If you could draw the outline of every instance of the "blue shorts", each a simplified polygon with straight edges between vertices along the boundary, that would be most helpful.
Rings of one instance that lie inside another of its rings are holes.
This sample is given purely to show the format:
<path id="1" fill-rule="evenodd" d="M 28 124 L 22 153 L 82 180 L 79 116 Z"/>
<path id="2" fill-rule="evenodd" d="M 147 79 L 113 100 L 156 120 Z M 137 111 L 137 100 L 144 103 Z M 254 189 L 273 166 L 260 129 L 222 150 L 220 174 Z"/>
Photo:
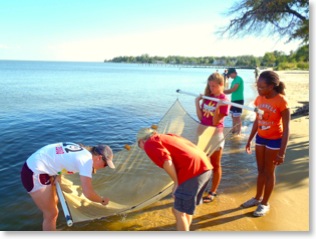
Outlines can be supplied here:
<path id="1" fill-rule="evenodd" d="M 262 146 L 266 146 L 264 147 L 274 150 L 279 150 L 281 146 L 281 141 L 282 141 L 281 137 L 280 139 L 270 140 L 272 139 L 267 139 L 260 137 L 257 133 L 256 138 L 256 145 Z"/>
<path id="2" fill-rule="evenodd" d="M 237 107 L 235 106 L 231 106 L 230 111 L 230 112 L 232 116 L 233 117 L 237 117 L 241 116 L 242 112 L 242 108 Z M 235 100 L 237 101 L 232 101 L 232 103 L 241 104 L 239 105 L 244 105 L 244 100 Z"/>
<path id="3" fill-rule="evenodd" d="M 202 203 L 202 197 L 204 193 L 205 189 L 207 185 L 210 180 L 212 174 L 212 170 L 209 170 L 197 176 L 186 181 L 179 185 L 174 194 L 175 198 L 174 204 L 174 208 L 179 211 L 193 216 L 196 206 Z"/>

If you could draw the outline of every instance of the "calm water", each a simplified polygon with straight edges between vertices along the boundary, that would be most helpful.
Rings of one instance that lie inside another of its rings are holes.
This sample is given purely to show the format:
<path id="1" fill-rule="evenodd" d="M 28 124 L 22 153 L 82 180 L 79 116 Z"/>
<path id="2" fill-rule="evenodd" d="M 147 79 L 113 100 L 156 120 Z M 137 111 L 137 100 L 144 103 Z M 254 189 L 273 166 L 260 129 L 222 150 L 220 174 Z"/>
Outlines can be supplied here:
<path id="1" fill-rule="evenodd" d="M 183 68 L 160 66 L 99 63 L 43 62 L 14 61 L 0 61 L 0 124 L 1 138 L 0 142 L 1 154 L 0 158 L 1 166 L 1 185 L 0 189 L 1 231 L 41 230 L 42 216 L 20 183 L 20 170 L 25 160 L 37 149 L 47 144 L 62 141 L 81 142 L 88 145 L 103 143 L 109 144 L 115 152 L 119 151 L 127 144 L 133 144 L 138 129 L 158 122 L 172 104 L 178 98 L 189 113 L 195 118 L 195 112 L 194 97 L 175 93 L 179 89 L 198 94 L 203 92 L 208 77 L 216 69 L 198 68 Z M 257 94 L 253 91 L 254 78 L 253 70 L 238 70 L 239 75 L 245 80 L 245 103 L 249 106 Z M 247 112 L 244 129 L 246 131 L 253 118 L 253 113 Z M 57 223 L 63 227 L 64 221 L 62 211 Z M 225 126 L 231 126 L 230 117 L 226 117 Z M 224 150 L 229 150 L 229 143 Z M 98 230 L 91 225 L 90 229 Z M 224 70 L 218 69 L 220 73 Z"/>

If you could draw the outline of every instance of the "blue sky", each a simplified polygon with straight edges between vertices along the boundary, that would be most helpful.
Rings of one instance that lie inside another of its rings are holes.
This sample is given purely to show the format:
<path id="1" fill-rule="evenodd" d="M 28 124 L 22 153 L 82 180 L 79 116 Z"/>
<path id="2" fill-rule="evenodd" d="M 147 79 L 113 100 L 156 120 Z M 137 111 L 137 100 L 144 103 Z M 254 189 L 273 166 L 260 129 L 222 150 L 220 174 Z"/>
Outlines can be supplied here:
<path id="1" fill-rule="evenodd" d="M 162 0 L 156 1 L 132 0 L 0 0 L 0 59 L 21 60 L 83 61 L 93 61 L 97 62 L 123 55 L 138 55 L 145 54 L 163 56 L 173 55 L 190 56 L 231 56 L 246 55 L 263 56 L 265 52 L 278 51 L 283 51 L 287 54 L 292 50 L 296 50 L 300 44 L 296 41 L 285 45 L 285 40 L 280 40 L 276 37 L 249 36 L 238 39 L 219 38 L 213 33 L 219 28 L 227 25 L 229 18 L 223 16 L 224 11 L 232 6 L 234 0 L 181 0 Z"/>

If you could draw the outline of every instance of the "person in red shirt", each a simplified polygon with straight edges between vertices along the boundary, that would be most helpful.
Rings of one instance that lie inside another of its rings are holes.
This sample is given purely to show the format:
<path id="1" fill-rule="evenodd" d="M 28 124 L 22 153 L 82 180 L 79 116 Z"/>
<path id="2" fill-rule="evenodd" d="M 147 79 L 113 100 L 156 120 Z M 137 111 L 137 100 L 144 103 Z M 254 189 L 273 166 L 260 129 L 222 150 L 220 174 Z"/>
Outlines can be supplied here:
<path id="1" fill-rule="evenodd" d="M 256 136 L 255 142 L 256 144 L 255 148 L 258 171 L 257 182 L 257 189 L 255 197 L 254 197 L 242 204 L 242 207 L 248 208 L 246 207 L 258 206 L 253 215 L 257 217 L 263 216 L 269 211 L 270 207 L 268 202 L 274 188 L 275 182 L 275 168 L 283 163 L 285 158 L 285 154 L 289 138 L 290 111 L 284 90 L 285 86 L 283 82 L 279 80 L 278 74 L 273 71 L 264 71 L 259 76 L 257 83 L 257 87 L 259 95 L 256 99 L 254 103 L 259 109 L 264 111 L 263 115 L 258 114 L 253 124 L 253 127 L 246 145 L 246 152 L 250 154 L 251 152 L 251 141 Z"/>
<path id="2" fill-rule="evenodd" d="M 212 173 L 212 166 L 207 155 L 194 144 L 188 140 L 180 136 L 173 134 L 159 134 L 151 128 L 143 128 L 138 131 L 137 138 L 138 146 L 143 149 L 150 159 L 159 167 L 165 170 L 174 182 L 172 194 L 174 198 L 174 205 L 173 210 L 176 220 L 176 226 L 178 231 L 189 231 L 196 206 L 202 202 L 202 197 Z"/>

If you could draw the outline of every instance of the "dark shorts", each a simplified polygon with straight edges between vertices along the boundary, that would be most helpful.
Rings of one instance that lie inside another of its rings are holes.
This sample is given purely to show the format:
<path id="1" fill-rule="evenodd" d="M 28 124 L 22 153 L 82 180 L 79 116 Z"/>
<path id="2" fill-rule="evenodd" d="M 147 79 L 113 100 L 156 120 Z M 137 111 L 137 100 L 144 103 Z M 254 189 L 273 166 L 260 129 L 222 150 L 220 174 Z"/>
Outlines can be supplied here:
<path id="1" fill-rule="evenodd" d="M 48 185 L 51 185 L 51 177 L 47 174 L 34 174 L 32 170 L 28 167 L 26 162 L 25 162 L 22 168 L 21 173 L 21 180 L 23 185 L 27 191 L 28 192 L 33 192 L 39 190 L 44 187 Z"/>
<path id="2" fill-rule="evenodd" d="M 230 110 L 230 114 L 231 113 L 233 117 L 237 117 L 241 116 L 242 112 L 242 108 L 237 107 L 235 106 L 231 106 Z M 242 105 L 244 105 L 244 100 L 238 100 L 236 101 L 232 101 L 232 103 L 236 103 Z"/>
<path id="3" fill-rule="evenodd" d="M 210 171 L 205 172 L 202 174 L 190 179 L 186 181 L 180 185 L 178 187 L 174 194 L 175 198 L 174 204 L 174 208 L 179 211 L 193 216 L 196 206 L 202 203 L 202 197 L 206 187 L 210 179 L 212 174 L 212 170 L 208 170 Z"/>
<path id="4" fill-rule="evenodd" d="M 273 140 L 269 139 L 267 139 L 260 137 L 257 133 L 256 138 L 256 145 L 262 146 L 266 146 L 265 147 L 273 150 L 277 150 L 280 149 L 281 145 L 282 138 Z"/>

